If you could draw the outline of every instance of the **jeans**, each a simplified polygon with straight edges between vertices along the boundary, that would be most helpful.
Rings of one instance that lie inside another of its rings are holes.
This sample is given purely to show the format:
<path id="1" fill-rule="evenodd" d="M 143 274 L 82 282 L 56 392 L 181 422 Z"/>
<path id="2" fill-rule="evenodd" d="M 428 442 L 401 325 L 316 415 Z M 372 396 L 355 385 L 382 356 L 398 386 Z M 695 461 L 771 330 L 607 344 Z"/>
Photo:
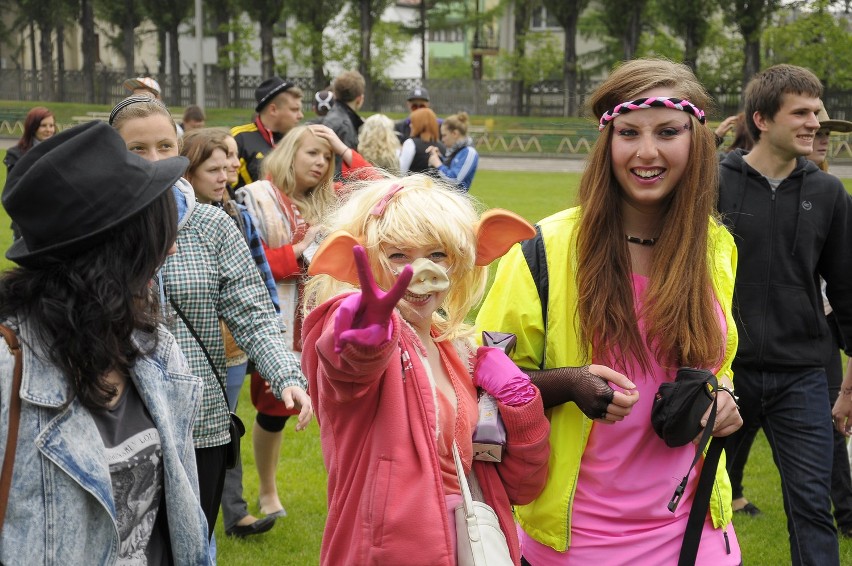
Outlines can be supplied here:
<path id="1" fill-rule="evenodd" d="M 838 528 L 848 531 L 852 529 L 852 477 L 847 450 L 847 438 L 835 429 L 833 429 L 834 442 L 833 451 L 833 461 L 831 485 L 831 497 L 834 508 L 834 515 Z M 839 350 L 844 347 L 840 332 L 832 312 L 827 317 L 832 334 L 834 347 L 832 351 L 832 355 L 826 366 L 828 381 L 830 402 L 833 406 L 839 395 L 843 377 L 843 365 Z"/>
<path id="2" fill-rule="evenodd" d="M 791 560 L 793 565 L 839 566 L 839 550 L 836 530 L 832 516 L 830 494 L 833 442 L 827 379 L 822 368 L 782 372 L 763 371 L 735 365 L 734 370 L 736 389 L 740 399 L 740 410 L 744 423 L 743 427 L 731 436 L 728 445 L 733 449 L 742 444 L 740 435 L 748 434 L 756 421 L 762 425 L 779 471 L 791 549 Z"/>
<path id="3" fill-rule="evenodd" d="M 760 420 L 754 420 L 747 424 L 745 422 L 735 436 L 731 436 L 726 443 L 725 448 L 727 456 L 727 469 L 731 484 L 732 492 L 732 501 L 744 497 L 744 488 L 743 483 L 744 469 L 747 462 L 752 445 L 760 429 Z"/>
<path id="4" fill-rule="evenodd" d="M 242 464 L 239 460 L 233 469 L 226 470 L 221 503 L 224 526 L 226 530 L 231 529 L 242 519 L 248 515 L 247 503 L 243 497 L 242 472 Z M 237 366 L 228 367 L 226 387 L 230 411 L 235 411 L 241 388 L 246 377 L 246 363 Z"/>

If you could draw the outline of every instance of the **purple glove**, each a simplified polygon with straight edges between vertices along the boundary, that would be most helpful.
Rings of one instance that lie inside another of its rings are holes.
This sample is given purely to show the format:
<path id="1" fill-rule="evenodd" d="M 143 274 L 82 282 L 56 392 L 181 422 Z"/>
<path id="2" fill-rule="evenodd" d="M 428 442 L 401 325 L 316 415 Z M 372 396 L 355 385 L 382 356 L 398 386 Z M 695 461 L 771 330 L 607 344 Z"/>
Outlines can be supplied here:
<path id="1" fill-rule="evenodd" d="M 477 352 L 477 358 L 473 376 L 474 385 L 482 388 L 502 403 L 509 406 L 521 406 L 532 400 L 537 393 L 526 374 L 522 372 L 502 350 L 492 347 L 480 347 Z"/>
<path id="2" fill-rule="evenodd" d="M 414 272 L 410 265 L 405 267 L 390 290 L 386 294 L 377 286 L 369 266 L 369 262 L 364 248 L 360 245 L 352 247 L 357 269 L 361 291 L 349 296 L 342 301 L 335 315 L 334 338 L 335 352 L 340 353 L 347 343 L 363 347 L 377 347 L 390 339 L 392 332 L 390 324 L 392 311 L 405 293 Z"/>

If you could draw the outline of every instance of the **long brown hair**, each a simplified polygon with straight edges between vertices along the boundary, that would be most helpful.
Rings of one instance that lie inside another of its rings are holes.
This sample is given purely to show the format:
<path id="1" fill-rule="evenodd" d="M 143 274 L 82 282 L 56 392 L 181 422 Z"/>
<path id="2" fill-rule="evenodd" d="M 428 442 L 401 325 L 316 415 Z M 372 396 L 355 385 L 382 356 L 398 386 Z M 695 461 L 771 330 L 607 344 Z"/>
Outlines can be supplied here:
<path id="1" fill-rule="evenodd" d="M 641 315 L 646 322 L 647 341 L 661 365 L 673 364 L 707 368 L 715 368 L 721 359 L 725 342 L 716 313 L 708 253 L 708 232 L 711 218 L 716 216 L 715 208 L 718 185 L 718 169 L 713 132 L 689 114 L 692 129 L 689 159 L 683 175 L 672 192 L 654 251 L 647 290 Z M 646 370 L 649 366 L 636 315 L 631 282 L 631 262 L 621 214 L 622 190 L 613 174 L 610 154 L 613 126 L 604 128 L 592 151 L 580 184 L 578 197 L 582 212 L 577 234 L 578 260 L 577 276 L 580 332 L 583 341 L 612 363 L 617 363 L 616 354 L 635 357 Z M 667 60 L 639 59 L 625 63 L 613 71 L 608 78 L 590 97 L 589 106 L 596 119 L 619 103 L 628 101 L 653 88 L 670 88 L 672 96 L 684 98 L 706 111 L 711 99 L 688 67 Z"/>
<path id="2" fill-rule="evenodd" d="M 437 117 L 431 109 L 427 108 L 420 108 L 412 112 L 410 116 L 411 122 L 411 138 L 418 137 L 426 142 L 440 140 L 440 130 Z"/>

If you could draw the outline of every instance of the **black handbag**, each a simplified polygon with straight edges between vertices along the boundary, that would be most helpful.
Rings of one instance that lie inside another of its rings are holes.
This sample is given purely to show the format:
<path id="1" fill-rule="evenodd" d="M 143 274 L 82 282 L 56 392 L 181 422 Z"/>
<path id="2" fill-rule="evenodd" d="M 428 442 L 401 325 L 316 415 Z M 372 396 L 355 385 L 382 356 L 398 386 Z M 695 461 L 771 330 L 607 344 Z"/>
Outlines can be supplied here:
<path id="1" fill-rule="evenodd" d="M 690 466 L 668 504 L 668 509 L 674 513 L 684 493 L 690 473 L 701 457 L 709 443 L 690 512 L 677 566 L 694 566 L 701 539 L 701 534 L 708 508 L 715 474 L 725 442 L 725 438 L 711 438 L 718 408 L 714 393 L 718 390 L 718 382 L 714 374 L 708 370 L 682 367 L 678 370 L 675 381 L 661 384 L 653 402 L 651 417 L 653 429 L 670 447 L 684 446 L 693 440 L 702 429 L 701 418 L 708 408 L 713 406 L 696 448 L 695 455 Z"/>
<path id="2" fill-rule="evenodd" d="M 245 433 L 245 426 L 241 419 L 233 412 L 229 410 L 229 429 L 230 439 L 226 449 L 225 464 L 226 469 L 233 469 L 240 460 L 240 447 L 241 439 Z M 170 296 L 169 301 L 176 313 L 199 345 L 207 360 L 215 377 L 221 388 L 226 407 L 230 407 L 224 383 L 217 370 L 204 344 L 180 308 Z"/>
<path id="3" fill-rule="evenodd" d="M 684 446 L 693 440 L 703 428 L 700 422 L 703 415 L 714 400 L 713 392 L 718 388 L 718 382 L 714 374 L 708 370 L 682 367 L 677 372 L 675 381 L 661 384 L 654 398 L 651 415 L 652 426 L 657 434 L 670 447 Z"/>

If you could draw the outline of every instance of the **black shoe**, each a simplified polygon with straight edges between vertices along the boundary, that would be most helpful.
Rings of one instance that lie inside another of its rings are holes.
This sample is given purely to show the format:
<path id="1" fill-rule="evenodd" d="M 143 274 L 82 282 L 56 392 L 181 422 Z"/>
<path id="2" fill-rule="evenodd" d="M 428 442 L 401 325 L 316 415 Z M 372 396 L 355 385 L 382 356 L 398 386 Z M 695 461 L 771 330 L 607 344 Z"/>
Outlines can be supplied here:
<path id="1" fill-rule="evenodd" d="M 263 518 L 258 519 L 252 523 L 244 526 L 236 525 L 226 530 L 226 535 L 232 537 L 243 538 L 250 536 L 264 533 L 268 531 L 274 526 L 277 517 L 268 516 Z"/>
<path id="2" fill-rule="evenodd" d="M 746 504 L 746 505 L 739 509 L 734 510 L 735 513 L 739 513 L 751 516 L 752 517 L 762 515 L 762 511 L 752 503 L 750 502 Z"/>
<path id="3" fill-rule="evenodd" d="M 846 538 L 852 538 L 852 526 L 846 526 L 844 527 L 838 527 L 838 532 L 841 537 Z"/>

